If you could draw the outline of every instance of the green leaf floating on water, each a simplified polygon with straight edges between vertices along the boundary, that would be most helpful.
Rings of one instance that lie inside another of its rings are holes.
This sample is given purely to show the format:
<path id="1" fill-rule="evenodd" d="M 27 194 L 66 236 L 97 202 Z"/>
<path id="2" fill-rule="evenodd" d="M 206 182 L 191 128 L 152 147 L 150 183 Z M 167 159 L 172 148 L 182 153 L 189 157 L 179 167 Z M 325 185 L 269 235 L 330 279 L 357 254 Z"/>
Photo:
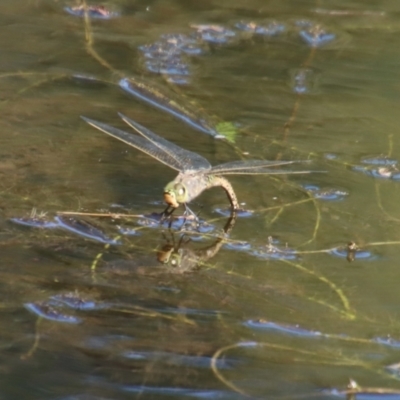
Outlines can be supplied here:
<path id="1" fill-rule="evenodd" d="M 238 130 L 234 123 L 230 122 L 221 122 L 216 124 L 215 128 L 219 135 L 223 135 L 226 139 L 228 141 L 232 143 L 234 143 L 237 135 L 238 134 Z"/>

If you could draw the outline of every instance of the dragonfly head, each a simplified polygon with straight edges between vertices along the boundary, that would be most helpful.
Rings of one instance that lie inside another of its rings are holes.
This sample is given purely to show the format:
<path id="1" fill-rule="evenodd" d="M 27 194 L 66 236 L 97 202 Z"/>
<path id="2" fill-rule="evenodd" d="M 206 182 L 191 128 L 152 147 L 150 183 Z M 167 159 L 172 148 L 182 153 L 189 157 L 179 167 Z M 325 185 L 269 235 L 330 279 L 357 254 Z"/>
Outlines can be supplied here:
<path id="1" fill-rule="evenodd" d="M 177 182 L 173 181 L 165 186 L 164 191 L 164 201 L 170 206 L 174 208 L 178 208 L 180 203 L 186 203 L 188 199 L 187 189 L 184 184 Z"/>

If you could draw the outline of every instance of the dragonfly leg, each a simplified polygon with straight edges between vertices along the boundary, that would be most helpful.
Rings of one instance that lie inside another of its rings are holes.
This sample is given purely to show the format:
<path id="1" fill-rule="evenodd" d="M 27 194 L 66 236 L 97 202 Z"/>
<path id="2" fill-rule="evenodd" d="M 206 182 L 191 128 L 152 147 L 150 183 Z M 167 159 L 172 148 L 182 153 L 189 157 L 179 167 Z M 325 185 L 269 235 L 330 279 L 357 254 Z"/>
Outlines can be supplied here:
<path id="1" fill-rule="evenodd" d="M 199 219 L 197 215 L 188 207 L 186 203 L 184 203 L 185 210 L 184 215 L 184 219 L 181 229 L 185 227 L 187 219 L 189 218 L 192 220 L 192 224 L 195 223 L 196 228 L 200 227 L 199 226 Z"/>
<path id="2" fill-rule="evenodd" d="M 175 208 L 168 205 L 164 211 L 163 211 L 161 215 L 161 219 L 160 221 L 161 223 L 165 221 L 167 218 L 171 217 L 172 214 L 175 210 Z"/>
<path id="3" fill-rule="evenodd" d="M 184 215 L 187 216 L 192 216 L 197 222 L 198 218 L 197 215 L 188 207 L 186 203 L 184 203 L 185 211 Z"/>

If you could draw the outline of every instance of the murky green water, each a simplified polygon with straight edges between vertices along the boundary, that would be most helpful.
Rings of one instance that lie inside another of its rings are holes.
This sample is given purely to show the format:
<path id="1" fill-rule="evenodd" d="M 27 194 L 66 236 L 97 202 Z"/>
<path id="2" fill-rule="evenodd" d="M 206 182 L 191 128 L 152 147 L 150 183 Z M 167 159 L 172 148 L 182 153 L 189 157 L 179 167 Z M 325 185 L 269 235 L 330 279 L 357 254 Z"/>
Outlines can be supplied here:
<path id="1" fill-rule="evenodd" d="M 1 389 L 3 399 L 248 398 L 326 398 L 344 394 L 350 378 L 356 381 L 352 390 L 364 392 L 355 398 L 400 398 L 398 368 L 400 341 L 398 273 L 400 250 L 400 172 L 396 171 L 400 152 L 400 135 L 398 129 L 399 9 L 396 1 L 200 1 L 111 1 L 88 18 L 71 15 L 78 3 L 46 0 L 19 2 L 2 0 L 0 7 L 2 60 L 0 112 L 1 260 Z M 229 204 L 222 189 L 205 192 L 190 205 L 206 223 L 201 234 L 173 232 L 146 217 L 163 211 L 162 190 L 176 172 L 151 158 L 91 128 L 80 119 L 81 115 L 130 131 L 116 113 L 121 112 L 174 143 L 205 156 L 213 165 L 238 159 L 312 160 L 305 168 L 327 173 L 279 176 L 233 176 L 230 180 L 249 217 L 239 216 L 225 238 L 223 234 Z M 119 86 L 126 77 L 161 90 L 181 105 L 196 111 L 197 119 L 231 140 L 216 139 L 196 127 L 133 96 Z M 132 214 L 132 218 L 64 216 L 64 211 L 97 214 Z M 183 274 L 170 263 L 174 256 L 192 270 Z M 221 122 L 231 122 L 228 131 L 219 131 Z M 170 264 L 162 265 L 157 260 L 169 258 Z"/>

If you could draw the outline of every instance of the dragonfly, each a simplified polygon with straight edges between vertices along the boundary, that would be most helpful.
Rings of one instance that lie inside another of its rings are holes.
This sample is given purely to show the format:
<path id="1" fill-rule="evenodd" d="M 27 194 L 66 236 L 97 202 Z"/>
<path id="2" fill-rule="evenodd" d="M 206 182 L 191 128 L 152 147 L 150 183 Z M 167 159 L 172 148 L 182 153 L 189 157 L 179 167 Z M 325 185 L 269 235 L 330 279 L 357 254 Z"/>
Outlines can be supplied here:
<path id="1" fill-rule="evenodd" d="M 82 116 L 81 118 L 90 125 L 103 132 L 145 153 L 178 172 L 177 177 L 164 187 L 163 197 L 167 207 L 162 215 L 169 216 L 182 204 L 187 212 L 194 215 L 187 205 L 204 191 L 214 187 L 220 187 L 225 190 L 230 203 L 232 212 L 240 211 L 238 199 L 231 184 L 223 175 L 255 175 L 264 174 L 268 175 L 291 174 L 308 174 L 316 171 L 286 171 L 273 168 L 309 161 L 278 161 L 256 160 L 240 160 L 212 166 L 208 160 L 199 154 L 185 149 L 161 137 L 140 124 L 124 115 L 119 113 L 120 118 L 135 131 L 138 135 L 126 132 L 101 122 Z"/>

